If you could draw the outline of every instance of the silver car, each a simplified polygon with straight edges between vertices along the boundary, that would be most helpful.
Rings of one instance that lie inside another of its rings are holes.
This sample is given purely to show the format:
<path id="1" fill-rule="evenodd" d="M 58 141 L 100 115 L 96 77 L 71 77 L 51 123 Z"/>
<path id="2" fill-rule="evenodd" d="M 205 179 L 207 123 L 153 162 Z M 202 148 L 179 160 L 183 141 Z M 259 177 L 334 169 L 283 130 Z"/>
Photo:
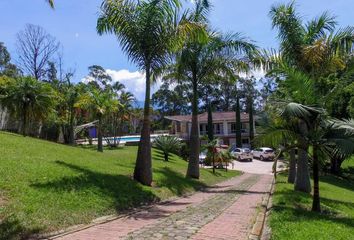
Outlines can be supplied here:
<path id="1" fill-rule="evenodd" d="M 261 161 L 268 160 L 273 160 L 275 157 L 275 153 L 273 149 L 266 147 L 260 147 L 262 148 L 257 148 L 252 151 L 254 159 L 255 158 L 257 158 L 261 160 Z"/>
<path id="2" fill-rule="evenodd" d="M 234 157 L 239 161 L 251 161 L 253 160 L 253 156 L 250 149 L 248 148 L 238 148 L 234 147 L 230 149 L 230 151 L 233 157 Z"/>

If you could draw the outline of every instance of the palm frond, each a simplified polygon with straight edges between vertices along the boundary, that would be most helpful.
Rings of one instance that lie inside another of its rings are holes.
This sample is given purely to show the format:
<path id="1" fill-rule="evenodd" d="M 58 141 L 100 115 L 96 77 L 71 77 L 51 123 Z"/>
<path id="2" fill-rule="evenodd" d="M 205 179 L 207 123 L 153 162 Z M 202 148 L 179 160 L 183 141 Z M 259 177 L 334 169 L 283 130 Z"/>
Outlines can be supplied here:
<path id="1" fill-rule="evenodd" d="M 354 27 L 350 26 L 348 27 L 339 29 L 338 31 L 328 36 L 327 41 L 330 46 L 331 54 L 336 55 L 347 55 L 352 53 L 353 52 L 354 32 Z"/>
<path id="2" fill-rule="evenodd" d="M 288 4 L 273 5 L 270 10 L 269 14 L 272 20 L 272 27 L 278 29 L 278 37 L 281 42 L 281 50 L 285 59 L 289 62 L 297 63 L 301 61 L 302 48 L 304 41 L 305 30 L 302 24 L 302 20 L 296 11 L 295 3 L 294 1 Z"/>
<path id="3" fill-rule="evenodd" d="M 304 104 L 311 105 L 315 103 L 317 99 L 315 95 L 314 81 L 305 73 L 287 65 L 288 64 L 281 63 L 279 66 L 268 72 L 268 75 L 279 76 L 285 79 L 279 83 L 280 85 L 279 87 L 284 89 L 287 91 L 287 95 L 289 96 L 297 102 Z"/>
<path id="4" fill-rule="evenodd" d="M 50 6 L 50 7 L 54 9 L 54 0 L 46 0 L 46 1 Z"/>
<path id="5" fill-rule="evenodd" d="M 306 31 L 305 40 L 307 44 L 311 44 L 317 40 L 325 38 L 327 32 L 332 32 L 335 28 L 337 24 L 336 19 L 335 17 L 329 14 L 329 12 L 325 12 L 320 16 L 310 21 L 306 24 Z"/>

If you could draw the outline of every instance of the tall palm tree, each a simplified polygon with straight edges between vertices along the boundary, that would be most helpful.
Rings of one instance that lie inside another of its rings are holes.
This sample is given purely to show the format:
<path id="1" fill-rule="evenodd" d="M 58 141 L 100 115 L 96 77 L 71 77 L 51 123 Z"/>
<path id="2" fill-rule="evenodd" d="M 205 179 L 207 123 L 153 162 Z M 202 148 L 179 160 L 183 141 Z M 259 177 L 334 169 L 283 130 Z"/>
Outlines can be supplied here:
<path id="1" fill-rule="evenodd" d="M 189 17 L 190 20 L 204 26 L 207 32 L 207 38 L 202 40 L 193 38 L 187 39 L 183 45 L 182 49 L 175 55 L 175 62 L 168 70 L 167 78 L 179 81 L 187 81 L 191 83 L 193 95 L 192 98 L 192 122 L 190 138 L 190 143 L 191 149 L 186 177 L 199 178 L 199 159 L 200 145 L 198 119 L 198 104 L 199 100 L 198 91 L 198 85 L 202 84 L 205 79 L 210 77 L 218 71 L 222 69 L 226 71 L 233 65 L 235 59 L 233 57 L 246 54 L 250 56 L 256 49 L 255 45 L 245 38 L 239 33 L 222 35 L 221 33 L 208 29 L 208 23 L 207 16 L 210 9 L 209 1 L 201 0 L 195 1 L 195 9 Z"/>
<path id="2" fill-rule="evenodd" d="M 141 70 L 145 71 L 145 79 L 146 87 L 144 109 L 144 117 L 134 174 L 134 179 L 145 185 L 151 185 L 152 181 L 150 126 L 150 87 L 155 75 L 156 71 L 168 62 L 168 56 L 175 48 L 182 39 L 178 36 L 184 35 L 191 30 L 191 27 L 184 18 L 185 14 L 178 14 L 181 7 L 179 0 L 144 0 L 140 1 L 124 0 L 118 0 L 114 1 L 108 0 L 104 0 L 101 6 L 101 12 L 97 22 L 97 30 L 99 34 L 112 33 L 116 35 L 124 52 L 127 54 L 131 61 L 137 65 Z"/>
<path id="3" fill-rule="evenodd" d="M 52 109 L 54 103 L 54 99 L 53 90 L 49 84 L 41 82 L 37 80 L 30 77 L 21 77 L 10 81 L 4 87 L 0 93 L 0 101 L 11 113 L 19 118 L 22 123 L 22 135 L 27 137 L 28 131 L 28 125 L 30 120 L 41 120 L 45 119 L 48 114 Z"/>

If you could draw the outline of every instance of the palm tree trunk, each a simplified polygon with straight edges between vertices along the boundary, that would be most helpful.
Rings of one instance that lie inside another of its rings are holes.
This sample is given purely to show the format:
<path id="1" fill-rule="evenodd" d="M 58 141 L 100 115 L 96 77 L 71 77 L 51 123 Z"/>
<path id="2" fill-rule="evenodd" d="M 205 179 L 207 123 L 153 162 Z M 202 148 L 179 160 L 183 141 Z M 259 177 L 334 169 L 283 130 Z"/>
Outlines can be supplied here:
<path id="1" fill-rule="evenodd" d="M 207 123 L 208 127 L 208 137 L 209 141 L 212 141 L 214 138 L 213 120 L 212 111 L 212 107 L 210 101 L 208 104 L 208 125 Z"/>
<path id="2" fill-rule="evenodd" d="M 253 109 L 253 98 L 251 97 L 250 96 L 248 100 L 249 110 L 249 127 L 250 141 L 250 145 L 252 149 L 252 146 L 254 138 L 254 127 L 253 123 L 254 125 Z"/>
<path id="3" fill-rule="evenodd" d="M 152 174 L 151 151 L 150 128 L 150 86 L 151 82 L 150 69 L 150 64 L 145 67 L 146 71 L 146 90 L 144 108 L 144 113 L 143 124 L 141 132 L 141 138 L 139 143 L 137 156 L 136 163 L 134 171 L 134 179 L 144 185 L 151 186 L 152 180 Z"/>
<path id="4" fill-rule="evenodd" d="M 97 151 L 102 152 L 103 152 L 103 143 L 102 128 L 101 123 L 102 125 L 102 116 L 99 116 L 98 121 L 97 129 L 98 145 Z"/>
<path id="5" fill-rule="evenodd" d="M 296 191 L 300 191 L 308 193 L 312 192 L 311 191 L 311 186 L 309 170 L 308 163 L 308 145 L 306 142 L 306 140 L 300 139 L 299 142 L 302 147 L 298 148 L 298 154 L 297 169 L 294 188 Z M 299 129 L 304 139 L 308 134 L 308 128 L 306 122 L 305 122 L 301 120 L 299 124 Z"/>
<path id="6" fill-rule="evenodd" d="M 312 192 L 311 191 L 311 186 L 309 170 L 308 165 L 308 151 L 300 148 L 298 150 L 298 158 L 296 175 L 294 188 L 296 191 L 300 191 L 308 193 Z"/>
<path id="7" fill-rule="evenodd" d="M 236 110 L 235 108 L 236 114 L 236 146 L 239 148 L 243 147 L 242 146 L 242 142 L 241 125 L 241 117 L 240 108 L 239 97 L 237 94 L 236 101 Z"/>
<path id="8" fill-rule="evenodd" d="M 341 165 L 342 163 L 345 159 L 345 157 L 338 156 L 335 156 L 331 157 L 331 163 L 330 172 L 335 175 L 339 175 L 341 169 Z"/>
<path id="9" fill-rule="evenodd" d="M 296 160 L 295 149 L 291 149 L 289 152 L 290 158 L 289 166 L 288 183 L 293 183 L 291 184 L 295 183 L 296 171 Z"/>
<path id="10" fill-rule="evenodd" d="M 198 91 L 197 86 L 198 84 L 196 74 L 194 74 L 193 79 L 193 90 L 192 111 L 192 122 L 190 140 L 190 155 L 189 159 L 187 172 L 186 176 L 189 177 L 199 179 L 199 155 L 200 147 L 198 119 Z"/>
<path id="11" fill-rule="evenodd" d="M 312 211 L 319 212 L 321 211 L 320 202 L 319 183 L 319 165 L 318 154 L 318 150 L 316 145 L 314 145 L 313 148 L 313 175 L 314 185 L 313 198 Z"/>
<path id="12" fill-rule="evenodd" d="M 213 174 L 215 174 L 215 155 L 214 148 L 212 149 L 213 153 L 213 159 L 212 157 L 213 165 Z"/>
<path id="13" fill-rule="evenodd" d="M 169 154 L 166 152 L 164 152 L 164 159 L 167 163 L 169 159 L 167 158 L 169 158 Z"/>

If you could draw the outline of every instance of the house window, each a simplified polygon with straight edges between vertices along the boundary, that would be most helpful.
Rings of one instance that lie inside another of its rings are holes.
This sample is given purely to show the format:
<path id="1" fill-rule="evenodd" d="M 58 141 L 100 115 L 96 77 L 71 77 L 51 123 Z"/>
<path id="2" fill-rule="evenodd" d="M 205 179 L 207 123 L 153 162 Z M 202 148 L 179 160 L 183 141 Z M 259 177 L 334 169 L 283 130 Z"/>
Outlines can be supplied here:
<path id="1" fill-rule="evenodd" d="M 206 135 L 208 130 L 208 128 L 207 124 L 201 124 L 199 125 L 200 127 L 200 135 Z"/>
<path id="2" fill-rule="evenodd" d="M 177 127 L 177 131 L 178 133 L 181 132 L 181 123 L 180 122 L 176 122 Z"/>
<path id="3" fill-rule="evenodd" d="M 213 125 L 214 129 L 214 134 L 223 134 L 223 124 L 222 123 L 218 123 Z"/>
<path id="4" fill-rule="evenodd" d="M 243 140 L 242 138 L 242 144 L 249 144 L 249 139 L 248 138 L 244 138 Z"/>
<path id="5" fill-rule="evenodd" d="M 236 123 L 231 123 L 231 133 L 235 134 L 236 132 Z"/>

